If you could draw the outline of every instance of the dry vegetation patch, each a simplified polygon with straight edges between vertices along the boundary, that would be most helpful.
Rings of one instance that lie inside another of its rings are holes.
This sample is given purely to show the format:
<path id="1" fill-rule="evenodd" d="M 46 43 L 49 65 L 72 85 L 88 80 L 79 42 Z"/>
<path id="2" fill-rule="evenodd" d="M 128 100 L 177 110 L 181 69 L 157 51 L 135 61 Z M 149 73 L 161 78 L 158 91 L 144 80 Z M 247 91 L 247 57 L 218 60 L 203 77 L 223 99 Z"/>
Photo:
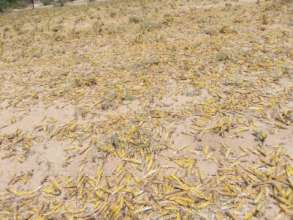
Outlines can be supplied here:
<path id="1" fill-rule="evenodd" d="M 293 111 L 292 92 L 293 54 L 292 3 L 283 1 L 262 1 L 258 4 L 250 1 L 215 2 L 177 1 L 119 1 L 114 0 L 95 4 L 24 10 L 0 15 L 0 219 L 247 219 L 291 219 L 293 214 L 293 149 Z"/>

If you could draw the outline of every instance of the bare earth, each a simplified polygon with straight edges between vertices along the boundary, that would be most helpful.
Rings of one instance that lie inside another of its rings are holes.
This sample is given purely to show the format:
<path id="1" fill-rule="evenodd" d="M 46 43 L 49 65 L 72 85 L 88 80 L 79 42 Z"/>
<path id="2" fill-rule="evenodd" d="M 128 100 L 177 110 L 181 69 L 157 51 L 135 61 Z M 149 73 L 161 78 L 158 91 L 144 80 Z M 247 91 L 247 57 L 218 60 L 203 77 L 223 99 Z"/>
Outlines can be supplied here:
<path id="1" fill-rule="evenodd" d="M 260 1 L 260 5 L 253 1 L 201 1 L 116 0 L 82 5 L 16 11 L 0 15 L 0 219 L 204 219 L 209 220 L 232 219 L 270 219 L 288 220 L 293 219 L 293 3 L 289 1 Z"/>

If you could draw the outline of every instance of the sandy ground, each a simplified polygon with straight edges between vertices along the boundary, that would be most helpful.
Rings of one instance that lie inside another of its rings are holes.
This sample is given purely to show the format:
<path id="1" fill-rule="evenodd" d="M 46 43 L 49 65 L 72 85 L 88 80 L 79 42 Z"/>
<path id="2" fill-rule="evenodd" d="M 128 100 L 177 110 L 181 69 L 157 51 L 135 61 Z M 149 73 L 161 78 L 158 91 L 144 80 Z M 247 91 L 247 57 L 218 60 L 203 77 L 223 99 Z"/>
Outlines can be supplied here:
<path id="1" fill-rule="evenodd" d="M 293 125 L 292 75 L 293 71 L 293 4 L 283 1 L 261 1 L 259 5 L 253 1 L 133 1 L 92 3 L 87 5 L 45 8 L 12 12 L 0 16 L 0 219 L 291 219 L 293 212 Z"/>

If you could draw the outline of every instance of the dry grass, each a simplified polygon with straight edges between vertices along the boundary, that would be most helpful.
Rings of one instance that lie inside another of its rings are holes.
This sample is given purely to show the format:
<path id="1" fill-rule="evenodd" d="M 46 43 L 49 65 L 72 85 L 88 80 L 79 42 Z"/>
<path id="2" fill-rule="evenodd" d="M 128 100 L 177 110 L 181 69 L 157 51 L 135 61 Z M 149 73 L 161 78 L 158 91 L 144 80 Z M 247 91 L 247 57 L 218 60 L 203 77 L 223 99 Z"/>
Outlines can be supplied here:
<path id="1" fill-rule="evenodd" d="M 19 11 L 0 15 L 0 158 L 0 219 L 247 219 L 291 219 L 293 214 L 293 180 L 292 73 L 293 69 L 292 4 L 270 1 L 262 2 L 258 5 L 248 1 L 231 2 L 157 1 L 116 1 L 105 3 Z"/>

